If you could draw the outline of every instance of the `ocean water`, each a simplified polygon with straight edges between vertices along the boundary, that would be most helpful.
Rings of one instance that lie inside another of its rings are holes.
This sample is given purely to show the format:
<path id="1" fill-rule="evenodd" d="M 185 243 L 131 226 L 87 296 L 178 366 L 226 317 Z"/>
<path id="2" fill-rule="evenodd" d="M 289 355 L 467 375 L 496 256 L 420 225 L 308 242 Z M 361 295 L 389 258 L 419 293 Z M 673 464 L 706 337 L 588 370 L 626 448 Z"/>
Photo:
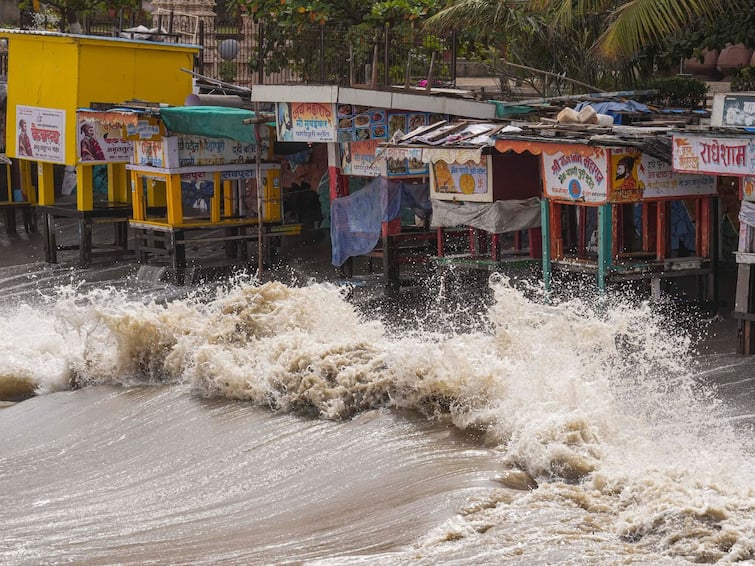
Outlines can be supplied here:
<path id="1" fill-rule="evenodd" d="M 445 280 L 432 281 L 415 308 L 410 300 L 397 309 L 378 301 L 357 302 L 344 288 L 328 283 L 259 283 L 244 275 L 191 288 L 173 288 L 147 273 L 61 271 L 42 266 L 34 270 L 15 268 L 0 273 L 0 397 L 7 400 L 0 408 L 0 564 L 587 564 L 755 563 L 755 362 L 726 352 L 702 352 L 697 330 L 707 331 L 704 323 L 674 316 L 674 309 L 628 298 L 546 300 L 537 290 L 494 275 L 485 291 L 456 298 Z"/>

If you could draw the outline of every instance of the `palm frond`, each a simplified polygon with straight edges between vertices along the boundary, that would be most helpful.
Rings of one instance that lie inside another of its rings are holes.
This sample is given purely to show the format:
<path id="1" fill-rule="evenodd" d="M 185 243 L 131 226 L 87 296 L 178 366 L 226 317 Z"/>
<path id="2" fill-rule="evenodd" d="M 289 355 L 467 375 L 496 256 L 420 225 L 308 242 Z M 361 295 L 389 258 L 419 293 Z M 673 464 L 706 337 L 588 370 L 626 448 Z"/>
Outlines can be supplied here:
<path id="1" fill-rule="evenodd" d="M 610 14 L 607 29 L 596 42 L 596 52 L 610 60 L 630 58 L 648 43 L 660 43 L 667 37 L 682 30 L 696 18 L 707 19 L 721 12 L 726 6 L 726 0 L 630 0 L 623 3 Z"/>

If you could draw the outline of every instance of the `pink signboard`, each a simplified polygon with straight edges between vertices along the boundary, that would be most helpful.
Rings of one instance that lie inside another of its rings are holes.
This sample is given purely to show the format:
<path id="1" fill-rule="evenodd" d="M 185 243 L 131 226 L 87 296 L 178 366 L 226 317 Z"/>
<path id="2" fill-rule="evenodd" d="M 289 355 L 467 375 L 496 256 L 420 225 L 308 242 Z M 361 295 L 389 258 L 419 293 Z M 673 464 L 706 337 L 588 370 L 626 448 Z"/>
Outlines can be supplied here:
<path id="1" fill-rule="evenodd" d="M 680 172 L 720 174 L 734 176 L 751 175 L 755 174 L 755 149 L 749 137 L 706 136 L 684 135 L 673 135 L 672 153 L 673 163 L 673 169 Z"/>

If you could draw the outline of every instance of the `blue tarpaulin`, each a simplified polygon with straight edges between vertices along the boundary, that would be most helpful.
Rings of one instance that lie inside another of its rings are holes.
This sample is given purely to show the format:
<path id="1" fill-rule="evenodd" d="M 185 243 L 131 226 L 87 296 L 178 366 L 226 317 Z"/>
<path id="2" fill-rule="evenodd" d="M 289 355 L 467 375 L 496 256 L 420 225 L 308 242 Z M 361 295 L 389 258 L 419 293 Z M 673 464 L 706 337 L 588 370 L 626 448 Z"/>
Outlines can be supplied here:
<path id="1" fill-rule="evenodd" d="M 331 201 L 331 217 L 332 265 L 340 266 L 350 257 L 367 254 L 375 248 L 381 236 L 382 223 L 392 221 L 399 217 L 403 209 L 410 208 L 421 215 L 432 209 L 427 184 L 407 184 L 390 181 L 381 177 L 372 181 L 354 194 Z"/>

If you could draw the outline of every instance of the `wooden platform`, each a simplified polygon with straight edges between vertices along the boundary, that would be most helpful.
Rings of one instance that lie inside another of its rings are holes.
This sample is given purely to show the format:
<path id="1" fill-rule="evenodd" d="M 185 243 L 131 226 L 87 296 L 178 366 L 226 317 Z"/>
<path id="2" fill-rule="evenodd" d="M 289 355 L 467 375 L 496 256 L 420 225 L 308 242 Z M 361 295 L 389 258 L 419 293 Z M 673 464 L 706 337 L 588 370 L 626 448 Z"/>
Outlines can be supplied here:
<path id="1" fill-rule="evenodd" d="M 106 202 L 108 203 L 97 203 L 93 209 L 84 211 L 78 210 L 75 204 L 43 205 L 38 206 L 42 221 L 45 247 L 45 260 L 49 263 L 58 263 L 57 250 L 68 249 L 57 246 L 55 218 L 67 218 L 75 220 L 78 224 L 78 230 L 79 242 L 77 246 L 79 250 L 79 265 L 85 267 L 91 265 L 94 257 L 98 255 L 109 260 L 116 260 L 128 254 L 128 223 L 131 213 L 131 208 L 130 204 Z M 93 227 L 97 224 L 113 224 L 113 241 L 106 244 L 99 242 L 95 246 L 93 240 Z"/>

